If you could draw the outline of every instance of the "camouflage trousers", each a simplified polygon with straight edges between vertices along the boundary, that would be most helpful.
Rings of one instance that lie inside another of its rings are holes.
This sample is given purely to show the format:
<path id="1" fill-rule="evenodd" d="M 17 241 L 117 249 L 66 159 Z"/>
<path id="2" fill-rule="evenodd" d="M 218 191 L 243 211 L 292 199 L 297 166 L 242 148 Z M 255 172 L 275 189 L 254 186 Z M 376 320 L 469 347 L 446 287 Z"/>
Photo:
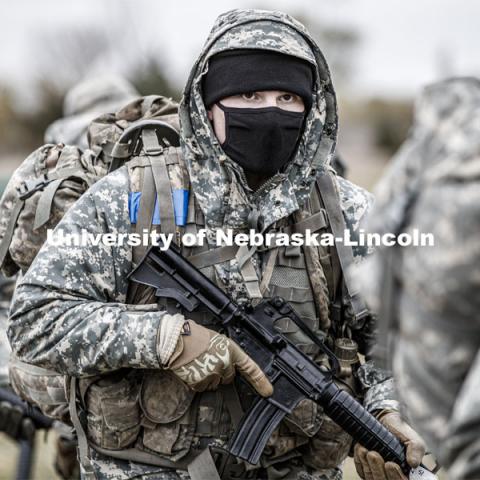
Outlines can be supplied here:
<path id="1" fill-rule="evenodd" d="M 167 480 L 191 480 L 189 474 L 183 470 L 175 470 L 146 465 L 136 464 L 132 462 L 125 461 L 103 456 L 94 451 L 91 451 L 90 461 L 93 468 L 96 480 L 128 480 L 132 479 Z M 282 468 L 269 468 L 267 472 L 257 476 L 257 480 L 342 480 L 343 477 L 341 468 L 336 468 L 308 473 L 301 468 L 289 466 L 285 466 Z M 86 479 L 84 472 L 82 471 L 81 479 Z"/>

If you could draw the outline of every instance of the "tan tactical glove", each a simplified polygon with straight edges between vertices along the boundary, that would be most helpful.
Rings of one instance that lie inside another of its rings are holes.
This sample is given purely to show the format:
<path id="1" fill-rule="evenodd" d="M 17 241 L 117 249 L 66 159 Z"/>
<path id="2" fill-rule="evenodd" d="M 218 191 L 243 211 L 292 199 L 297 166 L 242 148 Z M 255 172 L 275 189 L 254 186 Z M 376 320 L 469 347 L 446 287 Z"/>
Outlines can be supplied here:
<path id="1" fill-rule="evenodd" d="M 268 398 L 273 392 L 273 388 L 268 379 L 257 364 L 234 342 L 224 335 L 203 327 L 192 321 L 188 321 L 185 326 L 189 332 L 182 334 L 179 339 L 175 350 L 167 365 L 170 370 L 194 390 L 198 391 L 213 390 L 217 388 L 219 384 L 227 384 L 233 381 L 236 371 L 242 375 L 255 389 L 261 395 Z"/>
<path id="2" fill-rule="evenodd" d="M 357 472 L 360 477 L 365 480 L 408 480 L 398 465 L 392 462 L 385 462 L 381 456 L 376 451 L 369 451 L 359 444 L 356 444 L 354 450 L 354 461 Z M 424 455 L 426 448 L 424 442 L 414 430 L 402 420 L 398 412 L 384 410 L 376 415 L 377 419 L 395 435 L 406 447 L 406 458 L 409 465 L 414 469 L 419 466 Z"/>

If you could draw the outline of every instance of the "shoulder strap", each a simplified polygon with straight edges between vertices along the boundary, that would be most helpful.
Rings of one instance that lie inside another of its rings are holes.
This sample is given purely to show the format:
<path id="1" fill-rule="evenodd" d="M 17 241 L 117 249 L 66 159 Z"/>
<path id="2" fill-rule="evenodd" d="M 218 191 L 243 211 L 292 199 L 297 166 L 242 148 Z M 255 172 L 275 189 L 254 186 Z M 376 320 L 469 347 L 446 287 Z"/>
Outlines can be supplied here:
<path id="1" fill-rule="evenodd" d="M 340 199 L 334 184 L 333 175 L 329 173 L 326 173 L 317 177 L 317 182 L 322 200 L 324 204 L 333 234 L 337 238 L 344 238 L 344 233 L 347 228 L 340 203 Z M 335 242 L 336 250 L 343 275 L 345 287 L 350 301 L 354 317 L 360 319 L 368 315 L 368 311 L 362 297 L 359 292 L 355 290 L 349 277 L 348 272 L 349 267 L 354 264 L 353 252 L 351 247 L 346 245 L 342 242 Z"/>

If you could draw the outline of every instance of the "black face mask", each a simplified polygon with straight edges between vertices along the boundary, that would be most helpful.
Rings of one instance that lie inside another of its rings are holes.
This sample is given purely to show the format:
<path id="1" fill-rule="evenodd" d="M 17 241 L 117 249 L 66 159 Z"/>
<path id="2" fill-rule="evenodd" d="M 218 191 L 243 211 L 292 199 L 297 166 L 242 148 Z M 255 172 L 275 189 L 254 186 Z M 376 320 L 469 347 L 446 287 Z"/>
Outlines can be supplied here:
<path id="1" fill-rule="evenodd" d="M 225 112 L 226 141 L 221 145 L 227 155 L 247 172 L 258 174 L 267 177 L 271 177 L 281 169 L 290 159 L 296 148 L 298 139 L 302 130 L 304 116 L 304 112 L 292 112 L 283 110 L 277 107 L 257 108 L 239 108 L 227 107 L 217 104 Z"/>

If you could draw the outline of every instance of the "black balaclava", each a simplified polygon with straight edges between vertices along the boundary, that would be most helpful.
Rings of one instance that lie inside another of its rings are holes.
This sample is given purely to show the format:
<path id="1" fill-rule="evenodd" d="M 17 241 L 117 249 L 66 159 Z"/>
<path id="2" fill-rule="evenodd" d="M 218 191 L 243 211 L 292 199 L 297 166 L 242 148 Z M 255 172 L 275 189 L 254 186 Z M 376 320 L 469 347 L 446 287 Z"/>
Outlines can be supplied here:
<path id="1" fill-rule="evenodd" d="M 268 178 L 274 175 L 288 162 L 295 150 L 303 125 L 305 112 L 290 112 L 277 107 L 257 108 L 238 108 L 226 107 L 218 102 L 218 107 L 223 110 L 225 115 L 226 137 L 222 147 L 226 154 L 246 171 Z"/>
<path id="2" fill-rule="evenodd" d="M 272 176 L 288 163 L 296 148 L 302 129 L 305 116 L 311 106 L 313 82 L 312 68 L 307 62 L 295 57 L 268 51 L 244 50 L 235 50 L 214 56 L 210 61 L 208 71 L 203 82 L 203 93 L 204 103 L 208 107 L 216 103 L 225 113 L 226 138 L 222 146 L 226 154 L 246 171 L 267 178 Z M 304 100 L 305 112 L 291 112 L 277 107 L 257 108 L 235 108 L 222 105 L 220 99 L 243 93 L 268 90 L 277 90 L 289 92 L 299 95 Z"/>

